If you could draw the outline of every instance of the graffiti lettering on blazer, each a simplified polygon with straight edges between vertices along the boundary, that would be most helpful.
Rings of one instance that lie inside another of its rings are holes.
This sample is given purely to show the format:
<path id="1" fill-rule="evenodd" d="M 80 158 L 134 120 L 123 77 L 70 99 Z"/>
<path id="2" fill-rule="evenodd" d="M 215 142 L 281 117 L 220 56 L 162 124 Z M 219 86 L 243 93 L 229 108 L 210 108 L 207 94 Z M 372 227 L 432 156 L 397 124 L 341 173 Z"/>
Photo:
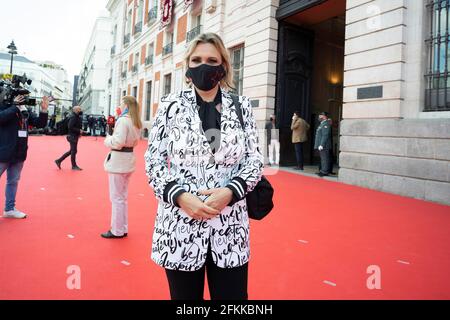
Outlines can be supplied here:
<path id="1" fill-rule="evenodd" d="M 169 182 L 175 181 L 187 191 L 204 201 L 209 197 L 198 194 L 200 190 L 225 187 L 234 177 L 240 177 L 246 184 L 245 192 L 252 191 L 261 178 L 263 167 L 263 157 L 258 147 L 258 134 L 249 98 L 240 97 L 243 113 L 245 131 L 242 129 L 230 95 L 226 91 L 222 90 L 222 120 L 219 139 L 218 131 L 204 133 L 196 104 L 196 98 L 194 90 L 186 90 L 176 94 L 172 94 L 162 98 L 150 133 L 149 146 L 145 155 L 146 172 L 159 203 L 152 243 L 152 260 L 167 269 L 191 271 L 198 270 L 203 266 L 209 247 L 215 264 L 222 268 L 229 268 L 243 265 L 248 262 L 250 256 L 249 243 L 249 221 L 245 199 L 225 208 L 218 217 L 209 220 L 197 221 L 191 218 L 181 209 L 163 201 L 164 190 Z M 207 140 L 214 139 L 215 155 Z"/>

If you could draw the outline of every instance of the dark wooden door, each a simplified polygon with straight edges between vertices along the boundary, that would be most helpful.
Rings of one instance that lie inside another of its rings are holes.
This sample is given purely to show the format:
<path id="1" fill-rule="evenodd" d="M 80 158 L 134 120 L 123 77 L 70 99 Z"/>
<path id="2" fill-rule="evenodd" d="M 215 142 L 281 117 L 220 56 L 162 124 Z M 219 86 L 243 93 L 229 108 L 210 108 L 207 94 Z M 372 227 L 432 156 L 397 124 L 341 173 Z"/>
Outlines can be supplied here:
<path id="1" fill-rule="evenodd" d="M 291 24 L 280 22 L 279 29 L 278 56 L 277 85 L 276 111 L 277 119 L 277 124 L 280 131 L 280 151 L 281 155 L 280 164 L 283 166 L 290 166 L 296 164 L 294 148 L 292 144 L 292 132 L 290 128 L 293 114 L 297 110 L 301 112 L 302 118 L 308 121 L 310 117 L 311 80 L 313 61 L 313 55 L 314 35 L 311 31 L 303 29 Z M 305 162 L 308 163 L 310 159 L 309 152 L 304 152 Z"/>

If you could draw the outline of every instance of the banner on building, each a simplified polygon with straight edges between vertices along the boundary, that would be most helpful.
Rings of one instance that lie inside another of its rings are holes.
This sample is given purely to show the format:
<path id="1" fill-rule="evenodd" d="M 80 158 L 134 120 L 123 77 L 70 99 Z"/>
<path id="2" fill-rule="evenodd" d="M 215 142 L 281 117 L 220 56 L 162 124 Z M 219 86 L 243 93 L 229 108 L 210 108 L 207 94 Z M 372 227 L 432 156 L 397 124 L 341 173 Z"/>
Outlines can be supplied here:
<path id="1" fill-rule="evenodd" d="M 172 20 L 173 4 L 173 0 L 161 0 L 161 29 L 169 25 L 171 25 L 170 24 Z"/>
<path id="2" fill-rule="evenodd" d="M 184 0 L 185 10 L 194 3 L 195 0 Z"/>

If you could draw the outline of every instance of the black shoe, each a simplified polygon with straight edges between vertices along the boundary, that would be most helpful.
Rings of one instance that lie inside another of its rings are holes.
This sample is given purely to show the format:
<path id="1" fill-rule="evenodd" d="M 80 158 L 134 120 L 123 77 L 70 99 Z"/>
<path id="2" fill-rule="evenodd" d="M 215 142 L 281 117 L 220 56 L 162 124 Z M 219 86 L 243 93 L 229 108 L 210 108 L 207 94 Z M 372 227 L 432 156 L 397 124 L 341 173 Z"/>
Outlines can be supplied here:
<path id="1" fill-rule="evenodd" d="M 81 167 L 75 166 L 71 168 L 73 169 L 72 170 L 77 171 L 81 171 L 84 169 L 79 168 Z"/>
<path id="2" fill-rule="evenodd" d="M 110 231 L 107 232 L 102 234 L 101 233 L 101 237 L 108 239 L 121 239 L 127 236 L 127 233 L 122 236 L 116 236 Z"/>
<path id="3" fill-rule="evenodd" d="M 330 176 L 328 175 L 330 174 L 321 173 L 321 172 L 317 175 L 320 177 Z"/>
<path id="4" fill-rule="evenodd" d="M 59 160 L 55 160 L 55 164 L 56 164 L 59 170 L 61 170 L 61 162 Z"/>

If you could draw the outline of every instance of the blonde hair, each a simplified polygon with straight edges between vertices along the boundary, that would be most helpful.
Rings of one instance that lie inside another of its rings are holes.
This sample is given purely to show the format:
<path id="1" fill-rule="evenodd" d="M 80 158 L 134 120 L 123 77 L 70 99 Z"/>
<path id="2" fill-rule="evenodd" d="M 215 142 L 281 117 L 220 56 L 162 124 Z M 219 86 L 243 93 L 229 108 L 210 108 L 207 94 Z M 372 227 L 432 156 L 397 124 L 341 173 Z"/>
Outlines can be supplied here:
<path id="1" fill-rule="evenodd" d="M 132 120 L 134 126 L 139 129 L 142 129 L 142 122 L 140 118 L 139 111 L 140 110 L 139 105 L 136 99 L 132 96 L 126 96 L 122 98 L 124 104 L 127 105 L 129 114 Z"/>
<path id="2" fill-rule="evenodd" d="M 203 33 L 196 37 L 191 43 L 186 53 L 185 58 L 185 68 L 187 69 L 189 66 L 189 61 L 192 55 L 196 48 L 200 44 L 204 44 L 208 43 L 213 45 L 219 52 L 222 58 L 222 64 L 225 70 L 226 74 L 224 78 L 220 82 L 220 86 L 227 89 L 234 89 L 233 70 L 231 64 L 231 59 L 229 53 L 224 44 L 222 40 L 217 34 L 213 33 Z M 187 84 L 191 84 L 191 80 L 190 82 L 189 79 L 186 79 Z"/>

